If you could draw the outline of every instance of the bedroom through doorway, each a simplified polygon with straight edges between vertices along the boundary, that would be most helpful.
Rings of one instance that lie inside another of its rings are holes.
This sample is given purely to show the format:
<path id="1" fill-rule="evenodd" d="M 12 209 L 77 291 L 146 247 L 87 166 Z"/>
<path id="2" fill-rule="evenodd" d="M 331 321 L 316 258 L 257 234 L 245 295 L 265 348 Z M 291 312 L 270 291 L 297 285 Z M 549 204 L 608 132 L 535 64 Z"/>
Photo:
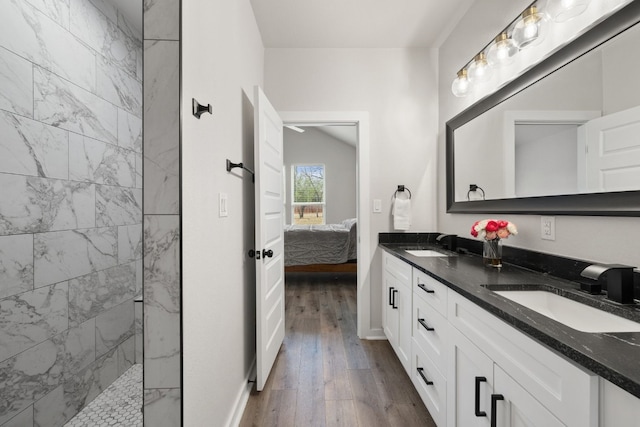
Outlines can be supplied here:
<path id="1" fill-rule="evenodd" d="M 368 190 L 365 198 L 360 197 L 363 193 L 363 176 L 367 177 L 364 182 L 368 185 L 368 112 L 280 112 L 284 123 L 283 136 L 283 173 L 285 248 L 285 286 L 300 275 L 328 282 L 338 280 L 353 288 L 357 314 L 354 319 L 358 337 L 363 338 L 371 337 L 369 312 L 370 298 L 368 271 L 363 268 L 370 264 L 368 212 L 363 208 L 368 205 Z"/>

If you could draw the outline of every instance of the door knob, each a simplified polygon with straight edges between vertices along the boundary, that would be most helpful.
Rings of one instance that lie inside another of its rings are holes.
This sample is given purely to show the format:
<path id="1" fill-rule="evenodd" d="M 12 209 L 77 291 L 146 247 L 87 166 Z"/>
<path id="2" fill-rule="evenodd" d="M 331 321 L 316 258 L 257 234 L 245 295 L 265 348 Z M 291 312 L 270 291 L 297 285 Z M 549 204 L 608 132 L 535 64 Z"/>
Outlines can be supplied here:
<path id="1" fill-rule="evenodd" d="M 262 256 L 263 258 L 272 257 L 273 255 L 273 250 L 267 250 L 263 249 L 262 252 Z"/>

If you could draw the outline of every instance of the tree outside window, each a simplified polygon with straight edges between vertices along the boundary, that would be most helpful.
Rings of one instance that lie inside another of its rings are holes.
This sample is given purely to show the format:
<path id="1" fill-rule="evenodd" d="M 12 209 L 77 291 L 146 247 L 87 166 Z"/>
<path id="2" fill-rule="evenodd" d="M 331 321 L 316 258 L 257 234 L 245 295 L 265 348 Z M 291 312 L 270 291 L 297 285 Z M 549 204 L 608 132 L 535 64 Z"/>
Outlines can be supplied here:
<path id="1" fill-rule="evenodd" d="M 325 224 L 325 166 L 321 164 L 313 165 L 292 165 L 292 224 Z"/>

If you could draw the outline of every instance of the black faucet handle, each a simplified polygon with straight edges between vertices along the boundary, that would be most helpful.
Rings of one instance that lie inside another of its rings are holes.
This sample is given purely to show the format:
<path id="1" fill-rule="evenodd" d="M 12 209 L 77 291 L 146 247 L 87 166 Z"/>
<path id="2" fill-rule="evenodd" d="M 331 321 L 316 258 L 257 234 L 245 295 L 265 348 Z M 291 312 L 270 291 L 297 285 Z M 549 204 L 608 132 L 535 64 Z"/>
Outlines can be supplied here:
<path id="1" fill-rule="evenodd" d="M 436 237 L 436 242 L 440 243 L 444 248 L 452 251 L 456 251 L 457 247 L 457 235 L 455 234 L 441 234 Z"/>
<path id="2" fill-rule="evenodd" d="M 591 279 L 596 280 L 604 273 L 609 270 L 618 270 L 625 271 L 627 270 L 631 272 L 635 269 L 635 267 L 621 264 L 592 264 L 583 269 L 580 275 L 587 278 Z"/>

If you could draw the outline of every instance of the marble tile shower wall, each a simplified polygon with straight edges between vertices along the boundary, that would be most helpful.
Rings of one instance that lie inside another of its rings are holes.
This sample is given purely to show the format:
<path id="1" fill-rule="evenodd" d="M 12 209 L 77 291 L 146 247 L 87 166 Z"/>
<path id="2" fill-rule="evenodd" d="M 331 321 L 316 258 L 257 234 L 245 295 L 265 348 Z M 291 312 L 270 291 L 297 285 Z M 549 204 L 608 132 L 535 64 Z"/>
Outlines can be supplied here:
<path id="1" fill-rule="evenodd" d="M 133 364 L 136 358 L 134 298 L 142 292 L 142 39 L 110 3 L 100 0 L 0 0 L 0 426 L 61 426 Z"/>
<path id="2" fill-rule="evenodd" d="M 180 163 L 180 0 L 144 0 L 144 234 L 144 425 L 152 427 L 176 427 L 181 425 L 181 348 L 180 344 L 181 300 Z"/>

